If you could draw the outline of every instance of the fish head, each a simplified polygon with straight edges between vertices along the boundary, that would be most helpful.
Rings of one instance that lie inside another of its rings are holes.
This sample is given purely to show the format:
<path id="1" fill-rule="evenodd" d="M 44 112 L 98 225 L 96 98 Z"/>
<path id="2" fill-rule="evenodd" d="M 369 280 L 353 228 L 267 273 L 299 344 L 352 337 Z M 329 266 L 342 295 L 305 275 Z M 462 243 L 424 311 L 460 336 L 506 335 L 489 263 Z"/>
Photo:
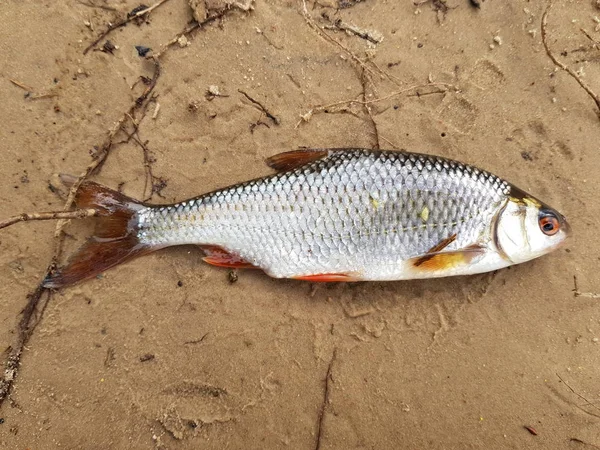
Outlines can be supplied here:
<path id="1" fill-rule="evenodd" d="M 496 217 L 493 232 L 493 239 L 498 252 L 505 258 L 514 264 L 528 261 L 553 251 L 563 244 L 570 233 L 570 227 L 565 217 L 556 210 L 517 188 L 513 187 L 510 196 Z"/>

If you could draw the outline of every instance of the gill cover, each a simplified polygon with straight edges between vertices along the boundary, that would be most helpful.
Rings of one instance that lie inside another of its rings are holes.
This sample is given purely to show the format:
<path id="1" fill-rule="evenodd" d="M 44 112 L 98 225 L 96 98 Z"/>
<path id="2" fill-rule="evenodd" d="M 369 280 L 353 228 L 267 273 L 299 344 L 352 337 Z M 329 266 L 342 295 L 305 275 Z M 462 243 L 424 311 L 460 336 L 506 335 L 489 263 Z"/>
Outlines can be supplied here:
<path id="1" fill-rule="evenodd" d="M 514 264 L 525 262 L 551 252 L 561 245 L 569 235 L 570 228 L 564 216 L 554 209 L 544 204 L 535 198 L 528 195 L 519 189 L 513 188 L 513 193 L 501 210 L 497 218 L 494 231 L 494 242 L 499 253 Z"/>

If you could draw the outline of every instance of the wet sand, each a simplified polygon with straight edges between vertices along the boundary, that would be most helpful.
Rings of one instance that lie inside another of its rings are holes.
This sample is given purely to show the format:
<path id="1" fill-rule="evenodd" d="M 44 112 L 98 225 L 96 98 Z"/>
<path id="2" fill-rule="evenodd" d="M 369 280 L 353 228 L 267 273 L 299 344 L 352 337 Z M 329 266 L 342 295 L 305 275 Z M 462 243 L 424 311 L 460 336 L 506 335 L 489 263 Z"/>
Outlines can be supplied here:
<path id="1" fill-rule="evenodd" d="M 540 27 L 546 1 L 485 1 L 478 10 L 467 0 L 426 3 L 415 7 L 411 1 L 365 0 L 337 11 L 335 0 L 310 3 L 304 15 L 301 1 L 257 1 L 249 12 L 236 7 L 161 54 L 160 75 L 151 95 L 157 96 L 134 111 L 139 126 L 133 140 L 117 132 L 103 167 L 90 178 L 153 203 L 171 202 L 271 172 L 264 158 L 299 147 L 367 147 L 398 148 L 447 156 L 488 169 L 546 201 L 568 216 L 574 236 L 563 249 L 540 259 L 491 274 L 447 279 L 384 283 L 322 284 L 272 279 L 257 271 L 239 271 L 233 284 L 227 270 L 206 265 L 195 247 L 166 249 L 105 272 L 103 276 L 53 294 L 27 344 L 12 392 L 0 410 L 0 448 L 330 449 L 524 449 L 585 449 L 600 445 L 600 310 L 593 292 L 600 292 L 598 225 L 600 174 L 600 121 L 595 103 L 571 75 L 557 69 L 544 48 Z M 82 174 L 112 129 L 147 87 L 139 77 L 153 77 L 153 64 L 137 55 L 134 45 L 150 47 L 156 53 L 188 25 L 194 16 L 186 0 L 168 0 L 138 25 L 132 22 L 107 36 L 117 48 L 112 53 L 83 50 L 100 32 L 138 5 L 130 1 L 3 2 L 0 6 L 0 144 L 1 154 L 0 219 L 22 212 L 62 209 L 66 193 L 56 174 Z M 53 254 L 55 223 L 30 222 L 0 231 L 0 351 L 14 347 L 20 311 L 44 274 Z M 590 88 L 600 93 L 600 51 L 581 29 L 600 42 L 594 19 L 600 12 L 591 1 L 556 1 L 547 18 L 547 44 L 556 58 L 573 69 Z M 79 222 L 66 227 L 65 256 L 73 251 L 90 227 Z M 211 1 L 207 13 L 212 15 L 223 3 Z M 274 117 L 270 118 L 240 90 L 258 102 Z M 203 19 L 207 11 L 202 5 L 195 16 Z M 574 275 L 582 295 L 574 295 Z"/>

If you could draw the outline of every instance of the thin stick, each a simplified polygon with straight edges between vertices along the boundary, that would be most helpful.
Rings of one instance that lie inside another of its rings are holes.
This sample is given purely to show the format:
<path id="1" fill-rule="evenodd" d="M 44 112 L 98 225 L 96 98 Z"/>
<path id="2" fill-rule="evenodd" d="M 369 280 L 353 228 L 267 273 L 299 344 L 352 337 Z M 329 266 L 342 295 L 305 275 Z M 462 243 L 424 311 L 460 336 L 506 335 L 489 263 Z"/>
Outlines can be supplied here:
<path id="1" fill-rule="evenodd" d="M 96 216 L 99 212 L 94 209 L 81 209 L 83 210 L 52 212 L 44 212 L 27 214 L 25 213 L 15 216 L 3 221 L 0 221 L 0 229 L 10 226 L 19 222 L 30 221 L 56 220 L 61 219 L 78 219 Z"/>
<path id="2" fill-rule="evenodd" d="M 323 400 L 318 413 L 317 430 L 316 437 L 315 450 L 320 450 L 321 446 L 323 426 L 326 409 L 329 402 L 329 396 L 330 388 L 329 388 L 331 377 L 332 368 L 337 354 L 337 348 L 334 348 L 331 360 L 329 362 L 324 382 L 324 389 Z"/>
<path id="3" fill-rule="evenodd" d="M 581 78 L 576 72 L 566 65 L 558 60 L 550 50 L 547 40 L 547 17 L 552 5 L 551 1 L 542 16 L 541 29 L 541 34 L 543 45 L 548 56 L 556 66 L 565 71 L 574 78 L 594 101 L 598 109 L 597 113 L 600 118 L 600 97 L 592 91 L 592 90 Z"/>
<path id="4" fill-rule="evenodd" d="M 83 54 L 87 54 L 90 50 L 109 34 L 116 29 L 124 26 L 128 23 L 140 17 L 148 14 L 152 11 L 160 6 L 170 0 L 159 0 L 153 5 L 134 14 L 129 15 L 125 18 L 114 24 L 110 24 L 108 28 L 104 31 L 90 44 L 84 49 Z"/>
<path id="5" fill-rule="evenodd" d="M 373 149 L 380 149 L 380 141 L 378 128 L 373 116 L 370 105 L 366 103 L 363 106 L 366 111 L 370 121 L 374 136 L 374 142 Z M 363 70 L 361 74 L 361 82 L 363 89 L 362 94 L 363 102 L 367 102 L 367 84 L 368 82 L 366 72 Z"/>
<path id="6" fill-rule="evenodd" d="M 364 106 L 384 101 L 422 87 L 433 86 L 441 86 L 454 89 L 458 93 L 459 89 L 450 84 L 438 82 L 434 82 L 412 86 L 392 93 L 383 97 L 372 99 L 374 100 L 355 100 L 353 99 L 340 101 L 325 105 L 315 106 L 304 114 L 300 115 L 301 119 L 296 125 L 296 129 L 302 122 L 308 122 L 313 115 L 339 106 L 349 106 L 353 104 Z"/>
<path id="7" fill-rule="evenodd" d="M 217 13 L 207 18 L 201 22 L 195 22 L 187 27 L 181 32 L 179 33 L 172 39 L 162 46 L 162 49 L 158 52 L 154 54 L 154 57 L 158 59 L 163 55 L 165 51 L 173 45 L 176 44 L 181 37 L 186 36 L 198 29 L 200 29 L 214 21 L 223 17 L 229 12 L 234 5 L 228 4 L 227 6 Z"/>
<path id="8" fill-rule="evenodd" d="M 570 441 L 573 442 L 581 444 L 587 446 L 589 446 L 596 449 L 600 449 L 600 446 L 586 442 L 578 438 L 570 438 Z"/>
<path id="9" fill-rule="evenodd" d="M 248 94 L 242 90 L 238 89 L 238 92 L 245 96 L 249 101 L 255 105 L 270 119 L 277 125 L 281 124 L 280 123 L 280 120 L 275 116 L 263 105 Z"/>
<path id="10" fill-rule="evenodd" d="M 59 97 L 58 93 L 52 92 L 48 92 L 37 94 L 35 94 L 33 88 L 23 83 L 13 79 L 8 79 L 12 84 L 26 91 L 26 98 L 33 100 L 48 98 L 55 97 Z"/>
<path id="11" fill-rule="evenodd" d="M 406 95 L 409 97 L 420 97 L 437 94 L 444 94 L 448 91 L 444 90 L 436 90 L 438 91 L 427 92 L 421 93 L 417 91 L 416 93 Z"/>
<path id="12" fill-rule="evenodd" d="M 341 19 L 331 19 L 328 14 L 324 13 L 323 12 L 322 17 L 327 20 L 331 23 L 333 28 L 342 31 L 349 33 L 366 40 L 374 44 L 379 44 L 384 39 L 380 34 L 375 34 L 369 30 L 364 30 L 355 25 L 350 24 L 345 22 Z"/>
<path id="13" fill-rule="evenodd" d="M 390 145 L 392 149 L 396 149 L 401 148 L 395 144 L 388 139 L 381 135 L 379 135 L 379 139 L 380 139 L 386 142 Z"/>
<path id="14" fill-rule="evenodd" d="M 578 285 L 577 278 L 574 274 L 573 278 L 574 280 L 574 290 L 573 288 L 574 297 L 583 297 L 595 299 L 596 298 L 600 298 L 600 293 L 586 292 L 582 292 L 580 291 Z"/>
<path id="15" fill-rule="evenodd" d="M 22 312 L 22 316 L 18 324 L 18 332 L 15 344 L 11 348 L 10 352 L 5 364 L 3 376 L 0 380 L 0 407 L 8 395 L 18 372 L 21 357 L 23 349 L 32 332 L 35 327 L 35 323 L 31 323 L 34 313 L 38 310 L 38 306 L 44 293 L 48 293 L 46 300 L 39 309 L 40 314 L 43 310 L 51 295 L 51 291 L 44 288 L 41 282 L 34 292 L 28 295 L 28 302 Z M 47 275 L 54 266 L 54 259 L 47 271 Z"/>
<path id="16" fill-rule="evenodd" d="M 372 74 L 374 73 L 370 68 L 366 66 L 364 62 L 359 58 L 351 51 L 338 41 L 327 33 L 316 24 L 309 13 L 306 4 L 306 0 L 302 0 L 303 6 L 302 13 L 309 27 L 313 29 L 318 35 L 327 41 L 339 47 L 347 54 L 361 67 L 365 70 Z"/>
<path id="17" fill-rule="evenodd" d="M 382 101 L 386 100 L 405 93 L 422 87 L 433 86 L 441 86 L 454 89 L 458 93 L 459 89 L 452 85 L 447 83 L 434 82 L 424 84 L 412 86 L 392 93 L 387 96 L 364 102 L 366 104 L 376 103 Z"/>
<path id="18" fill-rule="evenodd" d="M 142 94 L 142 95 L 135 100 L 135 106 L 132 106 L 132 109 L 130 109 L 129 113 L 132 113 L 135 108 L 140 108 L 146 99 L 147 99 L 154 89 L 156 85 L 161 72 L 160 71 L 161 67 L 157 57 L 153 56 L 149 56 L 145 59 L 150 60 L 154 63 L 154 71 L 153 76 L 150 82 L 147 87 Z"/>
<path id="19" fill-rule="evenodd" d="M 10 82 L 16 86 L 26 91 L 30 92 L 34 92 L 34 89 L 31 87 L 23 83 L 13 79 L 9 79 Z"/>
<path id="20" fill-rule="evenodd" d="M 164 196 L 160 193 L 166 186 L 166 179 L 154 175 L 152 165 L 155 160 L 151 153 L 150 149 L 148 148 L 147 143 L 142 141 L 139 135 L 139 130 L 132 135 L 132 140 L 142 149 L 144 162 L 145 176 L 145 181 L 143 193 L 145 202 L 149 201 L 155 193 L 164 199 Z M 148 185 L 150 185 L 150 193 L 146 196 Z"/>
<path id="21" fill-rule="evenodd" d="M 588 31 L 583 28 L 580 28 L 581 32 L 594 44 L 593 47 L 597 49 L 600 44 L 600 42 L 594 39 Z"/>
<path id="22" fill-rule="evenodd" d="M 352 100 L 342 101 L 319 107 L 317 109 L 327 109 L 335 106 L 347 104 L 354 104 L 367 105 L 384 101 L 397 96 L 411 91 L 422 87 L 431 86 L 452 86 L 445 83 L 426 83 L 428 84 L 417 85 L 406 88 L 399 91 L 394 92 L 386 96 L 367 101 Z"/>
<path id="23" fill-rule="evenodd" d="M 570 391 L 576 395 L 585 402 L 585 404 L 594 408 L 600 411 L 600 407 L 599 407 L 591 402 L 586 398 L 582 395 L 575 391 L 557 372 L 556 374 L 559 379 Z M 600 416 L 591 413 L 587 411 L 586 410 L 587 413 L 592 415 L 596 417 L 600 417 Z"/>

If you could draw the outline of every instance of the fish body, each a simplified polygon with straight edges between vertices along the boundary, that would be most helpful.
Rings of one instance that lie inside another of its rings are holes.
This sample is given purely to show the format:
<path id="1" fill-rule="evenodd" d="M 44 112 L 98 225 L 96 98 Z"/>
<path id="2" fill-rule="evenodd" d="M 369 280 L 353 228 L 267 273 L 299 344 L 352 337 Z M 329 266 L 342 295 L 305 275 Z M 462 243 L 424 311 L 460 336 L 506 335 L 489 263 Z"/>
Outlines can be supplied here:
<path id="1" fill-rule="evenodd" d="M 434 156 L 396 151 L 376 151 L 360 149 L 302 150 L 276 155 L 267 162 L 279 171 L 273 175 L 232 186 L 172 205 L 145 205 L 95 184 L 84 185 L 79 207 L 106 207 L 104 231 L 100 222 L 100 235 L 93 239 L 66 266 L 47 280 L 47 287 L 60 287 L 106 269 L 107 262 L 86 269 L 80 261 L 95 262 L 87 247 L 94 246 L 93 254 L 111 242 L 122 252 L 127 245 L 129 253 L 107 259 L 111 266 L 139 254 L 174 245 L 198 244 L 206 251 L 208 263 L 231 267 L 258 267 L 273 277 L 328 281 L 395 280 L 472 274 L 498 269 L 539 256 L 557 247 L 568 234 L 568 223 L 558 212 L 491 173 L 454 161 Z M 542 221 L 555 227 L 549 232 L 544 231 Z"/>

